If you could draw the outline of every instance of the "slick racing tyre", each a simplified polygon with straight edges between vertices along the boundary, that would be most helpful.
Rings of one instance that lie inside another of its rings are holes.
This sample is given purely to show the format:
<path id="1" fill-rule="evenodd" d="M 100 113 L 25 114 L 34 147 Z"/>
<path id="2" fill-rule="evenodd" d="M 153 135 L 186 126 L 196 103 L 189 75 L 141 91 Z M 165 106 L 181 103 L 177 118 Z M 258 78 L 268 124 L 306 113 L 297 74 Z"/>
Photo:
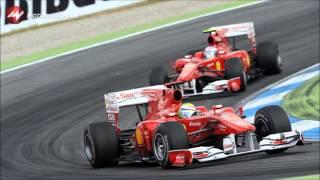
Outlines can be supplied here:
<path id="1" fill-rule="evenodd" d="M 254 125 L 255 123 L 256 130 L 255 134 L 256 134 L 257 141 L 259 142 L 265 137 L 271 134 L 286 132 L 291 131 L 291 125 L 288 117 L 285 111 L 279 106 L 268 106 L 258 110 L 255 116 Z M 283 148 L 285 149 L 280 149 L 269 151 L 265 151 L 269 154 L 272 154 L 284 152 L 288 148 Z"/>
<path id="2" fill-rule="evenodd" d="M 119 158 L 119 141 L 113 126 L 109 123 L 103 122 L 99 122 L 101 123 L 95 123 L 91 124 L 85 129 L 84 136 L 84 142 L 85 152 L 86 156 L 90 163 L 94 168 L 99 168 L 109 166 L 114 166 L 118 164 Z"/>
<path id="3" fill-rule="evenodd" d="M 282 63 L 281 56 L 280 56 L 277 44 L 276 44 L 272 42 L 263 42 L 258 44 L 257 53 L 257 61 L 258 67 L 262 69 L 264 74 L 268 75 L 277 74 L 281 72 L 282 70 Z"/>
<path id="4" fill-rule="evenodd" d="M 247 85 L 247 79 L 246 74 L 244 70 L 243 66 L 239 58 L 232 58 L 230 59 L 225 61 L 224 65 L 225 67 L 225 79 L 228 80 L 233 78 L 240 77 L 241 83 L 240 91 L 244 91 L 246 89 Z"/>
<path id="5" fill-rule="evenodd" d="M 169 161 L 168 158 L 168 154 L 169 150 L 185 149 L 189 148 L 188 136 L 183 126 L 180 124 L 176 122 L 164 122 L 166 123 L 161 123 L 157 128 L 154 135 L 153 140 L 153 152 L 156 159 L 161 167 L 166 169 L 172 167 L 172 165 Z"/>
<path id="6" fill-rule="evenodd" d="M 151 86 L 156 85 L 162 85 L 168 82 L 169 81 L 168 74 L 164 68 L 162 67 L 157 67 L 153 68 L 149 78 L 149 82 Z"/>

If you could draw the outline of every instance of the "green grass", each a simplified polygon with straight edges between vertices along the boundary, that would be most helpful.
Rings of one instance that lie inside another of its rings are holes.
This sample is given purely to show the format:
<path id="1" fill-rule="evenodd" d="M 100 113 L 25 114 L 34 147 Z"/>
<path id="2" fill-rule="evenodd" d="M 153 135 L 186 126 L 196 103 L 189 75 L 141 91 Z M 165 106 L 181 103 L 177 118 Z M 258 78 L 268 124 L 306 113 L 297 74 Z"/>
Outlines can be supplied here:
<path id="1" fill-rule="evenodd" d="M 25 56 L 12 59 L 4 60 L 1 63 L 1 70 L 5 70 L 11 68 L 21 65 L 33 62 L 41 59 L 60 54 L 73 50 L 74 50 L 88 46 L 98 43 L 114 39 L 127 35 L 139 32 L 145 30 L 157 27 L 163 25 L 175 22 L 181 20 L 187 19 L 214 12 L 221 10 L 238 6 L 255 2 L 255 0 L 237 0 L 235 1 L 229 2 L 212 7 L 208 7 L 207 9 L 187 13 L 183 15 L 169 18 L 156 21 L 142 25 L 137 26 L 128 28 L 117 32 L 107 33 L 98 35 L 95 37 L 86 39 L 61 46 L 49 49 L 31 54 Z M 207 26 L 202 28 L 208 28 Z M 194 32 L 197 33 L 202 33 L 200 32 Z"/>
<path id="2" fill-rule="evenodd" d="M 281 178 L 281 180 L 320 180 L 320 178 L 319 173 L 318 175 L 314 175 L 302 176 L 295 177 L 285 178 Z"/>
<path id="3" fill-rule="evenodd" d="M 320 77 L 318 76 L 307 81 L 299 87 L 285 96 L 282 102 L 282 105 L 285 110 L 292 116 L 300 119 L 309 120 L 320 120 L 320 100 L 319 102 L 320 95 L 319 97 L 320 91 Z"/>

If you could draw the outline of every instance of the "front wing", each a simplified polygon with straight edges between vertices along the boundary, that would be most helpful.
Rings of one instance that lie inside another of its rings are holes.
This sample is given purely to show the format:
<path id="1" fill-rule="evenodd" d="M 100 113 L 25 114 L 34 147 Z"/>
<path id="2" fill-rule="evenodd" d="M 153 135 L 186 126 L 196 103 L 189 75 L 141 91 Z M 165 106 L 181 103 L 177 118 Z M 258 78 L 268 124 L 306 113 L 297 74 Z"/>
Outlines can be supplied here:
<path id="1" fill-rule="evenodd" d="M 198 91 L 196 85 L 196 81 L 195 79 L 189 82 L 174 82 L 165 84 L 165 86 L 169 87 L 177 88 L 175 89 L 180 89 L 184 97 L 198 96 L 202 95 L 206 95 L 218 93 L 227 92 L 236 92 L 240 90 L 241 86 L 241 82 L 240 77 L 236 77 L 228 80 L 219 80 L 212 82 L 208 84 L 203 88 L 201 92 Z"/>
<path id="2" fill-rule="evenodd" d="M 218 149 L 211 146 L 203 146 L 187 149 L 175 150 L 169 151 L 168 159 L 173 166 L 179 167 L 183 167 L 191 164 L 194 160 L 198 162 L 207 162 L 216 160 L 223 159 L 230 157 L 268 151 L 273 151 L 277 150 L 290 148 L 299 145 L 303 145 L 304 139 L 303 141 L 303 136 L 301 132 L 297 131 L 286 132 L 284 133 L 272 134 L 264 138 L 259 144 L 259 148 L 255 149 L 251 142 L 248 142 L 249 146 L 250 146 L 250 150 L 242 152 L 237 152 L 235 143 L 233 137 L 233 141 L 225 141 L 231 143 L 224 143 L 224 150 Z M 248 134 L 252 137 L 252 133 Z M 253 138 L 247 138 L 250 140 Z"/>

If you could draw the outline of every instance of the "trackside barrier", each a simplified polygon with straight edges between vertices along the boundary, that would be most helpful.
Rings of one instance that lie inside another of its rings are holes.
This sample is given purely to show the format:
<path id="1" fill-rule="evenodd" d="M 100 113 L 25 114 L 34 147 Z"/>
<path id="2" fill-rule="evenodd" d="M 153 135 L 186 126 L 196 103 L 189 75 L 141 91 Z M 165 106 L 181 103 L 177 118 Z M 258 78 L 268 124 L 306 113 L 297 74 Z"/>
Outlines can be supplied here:
<path id="1" fill-rule="evenodd" d="M 133 4 L 145 1 L 143 0 L 0 0 L 1 12 L 1 21 L 0 19 L 1 27 L 1 34 L 6 33 L 17 30 L 28 28 L 32 26 L 41 25 L 67 20 L 103 11 Z"/>

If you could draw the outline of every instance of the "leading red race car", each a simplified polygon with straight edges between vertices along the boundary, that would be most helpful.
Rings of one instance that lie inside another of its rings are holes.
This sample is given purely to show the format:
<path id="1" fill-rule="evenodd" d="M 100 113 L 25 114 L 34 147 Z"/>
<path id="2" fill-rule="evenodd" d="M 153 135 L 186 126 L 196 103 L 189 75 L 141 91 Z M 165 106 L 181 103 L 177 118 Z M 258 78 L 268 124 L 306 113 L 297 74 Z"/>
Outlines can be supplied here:
<path id="1" fill-rule="evenodd" d="M 297 131 L 292 131 L 289 120 L 285 112 L 279 106 L 269 106 L 258 110 L 255 117 L 254 124 L 251 124 L 246 121 L 241 108 L 238 110 L 220 105 L 214 105 L 209 109 L 203 106 L 196 107 L 189 103 L 182 103 L 182 95 L 179 90 L 169 89 L 162 86 L 154 86 L 143 88 L 130 90 L 106 94 L 105 98 L 107 121 L 105 122 L 91 124 L 85 129 L 84 136 L 84 141 L 85 153 L 92 166 L 96 168 L 108 166 L 116 166 L 120 161 L 141 162 L 158 162 L 163 168 L 180 167 L 188 165 L 195 161 L 200 162 L 205 162 L 229 157 L 239 155 L 264 151 L 270 154 L 279 153 L 284 151 L 291 147 L 303 144 L 303 138 L 301 133 Z M 128 110 L 129 107 L 134 107 L 135 112 Z"/>
<path id="2" fill-rule="evenodd" d="M 208 42 L 208 47 L 201 51 L 195 51 L 184 57 L 176 60 L 172 67 L 176 73 L 169 75 L 164 67 L 157 67 L 153 68 L 150 77 L 150 85 L 156 85 L 165 84 L 168 86 L 175 86 L 180 89 L 184 96 L 189 96 L 216 93 L 227 90 L 233 92 L 246 90 L 247 80 L 265 74 L 273 74 L 280 73 L 282 69 L 282 63 L 277 44 L 270 42 L 263 42 L 256 45 L 254 26 L 252 22 L 245 23 L 214 27 L 204 30 L 205 33 L 209 33 Z M 238 43 L 236 48 L 236 41 Z"/>

